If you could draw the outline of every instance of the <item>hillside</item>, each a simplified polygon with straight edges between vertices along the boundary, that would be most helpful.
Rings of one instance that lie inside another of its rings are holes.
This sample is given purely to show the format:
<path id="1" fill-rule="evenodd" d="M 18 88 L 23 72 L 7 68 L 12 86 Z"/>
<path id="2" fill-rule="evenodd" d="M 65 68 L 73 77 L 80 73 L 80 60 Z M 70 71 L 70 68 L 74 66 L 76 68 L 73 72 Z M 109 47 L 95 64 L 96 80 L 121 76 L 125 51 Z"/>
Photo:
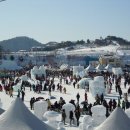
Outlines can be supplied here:
<path id="1" fill-rule="evenodd" d="M 17 37 L 10 39 L 2 41 L 0 41 L 0 46 L 2 46 L 3 50 L 7 51 L 7 50 L 16 52 L 17 51 L 21 50 L 25 50 L 29 51 L 31 47 L 38 46 L 42 46 L 44 45 L 39 42 L 31 38 L 22 36 L 23 37 Z"/>
<path id="2" fill-rule="evenodd" d="M 100 37 L 99 39 L 91 40 L 87 39 L 86 41 L 82 40 L 72 41 L 64 41 L 59 43 L 57 42 L 49 42 L 45 44 L 43 44 L 31 38 L 27 37 L 18 37 L 6 40 L 0 42 L 0 46 L 2 46 L 3 50 L 7 51 L 8 50 L 16 52 L 17 51 L 21 50 L 25 50 L 29 51 L 32 47 L 36 46 L 40 46 L 43 47 L 42 51 L 50 51 L 58 49 L 67 48 L 65 49 L 71 50 L 78 49 L 80 47 L 91 47 L 102 46 L 113 45 L 117 45 L 117 44 L 125 48 L 125 47 L 130 48 L 130 42 L 122 38 L 114 36 L 108 36 L 105 38 Z"/>

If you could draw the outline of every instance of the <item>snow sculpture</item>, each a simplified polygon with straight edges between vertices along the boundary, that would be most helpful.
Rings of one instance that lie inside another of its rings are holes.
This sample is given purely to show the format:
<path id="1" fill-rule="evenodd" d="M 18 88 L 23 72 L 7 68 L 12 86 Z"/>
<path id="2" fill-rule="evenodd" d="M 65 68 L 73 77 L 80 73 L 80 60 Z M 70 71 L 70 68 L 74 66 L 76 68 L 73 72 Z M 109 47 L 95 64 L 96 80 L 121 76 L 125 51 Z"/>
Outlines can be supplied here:
<path id="1" fill-rule="evenodd" d="M 92 125 L 88 125 L 86 130 L 94 130 L 94 127 Z"/>
<path id="2" fill-rule="evenodd" d="M 105 114 L 106 116 L 106 108 L 104 106 L 100 105 L 95 105 L 97 106 L 93 106 L 92 109 L 91 109 L 93 114 L 92 115 L 93 121 L 93 125 L 96 126 L 100 125 L 106 118 Z"/>
<path id="3" fill-rule="evenodd" d="M 45 123 L 47 124 L 54 128 L 57 128 L 58 126 L 58 121 L 57 123 L 56 119 L 59 115 L 57 112 L 53 111 L 48 111 L 44 113 L 43 117 L 47 118 L 49 120 Z"/>
<path id="4" fill-rule="evenodd" d="M 60 122 L 59 121 L 57 130 L 65 130 L 63 122 Z"/>
<path id="5" fill-rule="evenodd" d="M 120 67 L 118 68 L 112 68 L 112 72 L 116 75 L 118 76 L 123 74 L 123 72 L 121 68 Z"/>
<path id="6" fill-rule="evenodd" d="M 81 130 L 87 130 L 87 126 L 91 126 L 92 125 L 92 121 L 93 121 L 92 117 L 88 115 L 85 115 L 83 118 L 83 120 L 79 127 L 80 129 Z"/>
<path id="7" fill-rule="evenodd" d="M 27 75 L 23 75 L 19 78 L 23 81 L 27 81 L 28 79 Z"/>
<path id="8" fill-rule="evenodd" d="M 20 82 L 13 86 L 13 91 L 18 92 L 18 90 L 21 90 L 22 81 L 20 81 Z"/>
<path id="9" fill-rule="evenodd" d="M 40 75 L 44 74 L 45 77 L 46 75 L 46 68 L 43 66 L 45 65 L 39 67 L 39 72 L 42 74 Z"/>
<path id="10" fill-rule="evenodd" d="M 89 82 L 89 88 L 92 95 L 94 98 L 97 94 L 100 95 L 103 93 L 105 96 L 105 89 L 104 82 L 99 81 L 95 81 L 93 80 Z"/>
<path id="11" fill-rule="evenodd" d="M 80 88 L 85 89 L 89 86 L 89 81 L 93 80 L 90 78 L 82 78 L 78 83 Z"/>
<path id="12" fill-rule="evenodd" d="M 48 101 L 38 101 L 34 103 L 34 113 L 40 120 L 44 120 L 43 115 L 47 110 L 48 105 L 47 102 Z"/>
<path id="13" fill-rule="evenodd" d="M 104 83 L 104 77 L 102 76 L 96 76 L 95 78 L 94 76 L 94 81 L 99 81 Z"/>
<path id="14" fill-rule="evenodd" d="M 80 66 L 73 66 L 73 75 L 80 76 L 78 75 L 82 72 L 84 72 L 84 67 L 79 65 Z"/>
<path id="15" fill-rule="evenodd" d="M 36 76 L 36 75 L 41 76 L 43 75 L 46 76 L 46 70 L 44 66 L 40 66 L 38 70 L 38 67 L 36 66 L 34 66 L 32 70 L 31 68 L 31 77 L 34 81 Z"/>
<path id="16" fill-rule="evenodd" d="M 69 123 L 70 123 L 69 114 L 71 110 L 72 110 L 74 114 L 75 109 L 75 106 L 73 104 L 69 103 L 65 104 L 62 106 L 62 109 L 65 109 L 66 115 L 66 122 Z M 75 117 L 74 116 L 74 118 L 75 118 Z"/>

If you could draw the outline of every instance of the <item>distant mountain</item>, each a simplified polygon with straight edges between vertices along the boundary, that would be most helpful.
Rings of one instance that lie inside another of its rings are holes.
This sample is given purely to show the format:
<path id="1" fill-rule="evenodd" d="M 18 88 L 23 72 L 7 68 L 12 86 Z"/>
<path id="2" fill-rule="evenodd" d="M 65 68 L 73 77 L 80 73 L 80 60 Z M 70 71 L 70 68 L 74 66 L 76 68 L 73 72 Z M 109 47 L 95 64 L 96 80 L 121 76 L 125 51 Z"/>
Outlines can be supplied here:
<path id="1" fill-rule="evenodd" d="M 114 36 L 107 36 L 107 37 L 103 39 L 104 38 L 97 39 L 96 38 L 94 42 L 92 42 L 96 45 L 101 46 L 107 45 L 114 44 L 118 45 L 117 44 L 121 46 L 130 46 L 130 41 L 128 41 L 122 38 Z"/>
<path id="2" fill-rule="evenodd" d="M 65 48 L 69 50 L 71 49 L 71 50 L 75 49 L 80 46 L 84 47 L 101 46 L 106 46 L 111 44 L 115 45 L 119 45 L 124 47 L 128 47 L 128 45 L 130 49 L 130 41 L 128 41 L 122 38 L 114 36 L 108 36 L 105 38 L 100 37 L 99 39 L 91 40 L 87 39 L 87 41 L 82 40 L 72 41 L 64 41 L 59 43 L 54 41 L 55 42 L 49 42 L 45 44 L 43 44 L 31 38 L 27 37 L 16 37 L 11 39 L 5 40 L 0 42 L 0 46 L 2 46 L 2 48 L 6 51 L 13 51 L 15 52 L 21 50 L 25 50 L 29 51 L 32 47 L 42 47 L 42 51 L 53 51 L 53 50 Z"/>
<path id="3" fill-rule="evenodd" d="M 29 51 L 31 47 L 38 46 L 43 46 L 41 47 L 45 46 L 41 43 L 31 38 L 23 36 L 19 37 L 17 37 L 10 39 L 2 41 L 0 41 L 0 46 L 2 46 L 3 50 L 7 51 L 11 51 L 16 52 L 20 50 L 25 50 Z"/>

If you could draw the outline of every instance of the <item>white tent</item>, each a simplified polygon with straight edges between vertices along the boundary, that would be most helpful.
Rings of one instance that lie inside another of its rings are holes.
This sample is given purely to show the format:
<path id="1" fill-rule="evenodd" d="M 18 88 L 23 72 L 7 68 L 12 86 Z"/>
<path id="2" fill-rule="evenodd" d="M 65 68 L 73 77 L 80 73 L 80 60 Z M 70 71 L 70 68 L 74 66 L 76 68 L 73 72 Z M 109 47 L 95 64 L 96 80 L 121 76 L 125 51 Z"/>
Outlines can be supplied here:
<path id="1" fill-rule="evenodd" d="M 5 109 L 4 111 L 1 107 L 0 110 L 0 116 L 3 112 L 4 114 Z"/>
<path id="2" fill-rule="evenodd" d="M 109 63 L 105 68 L 108 72 L 112 72 L 112 67 Z"/>
<path id="3" fill-rule="evenodd" d="M 130 120 L 123 110 L 121 108 L 117 107 L 105 121 L 94 130 L 129 130 L 130 128 Z"/>
<path id="4" fill-rule="evenodd" d="M 96 67 L 96 71 L 103 71 L 104 69 L 104 67 L 100 64 Z"/>
<path id="5" fill-rule="evenodd" d="M 67 64 L 63 64 L 60 66 L 60 70 L 64 70 L 69 69 L 69 65 Z"/>
<path id="6" fill-rule="evenodd" d="M 44 123 L 40 120 L 34 115 L 29 111 L 22 101 L 18 98 L 11 104 L 11 107 L 5 112 L 1 115 L 0 120 L 0 129 L 3 130 L 56 130 Z"/>
<path id="7" fill-rule="evenodd" d="M 88 73 L 88 71 L 91 72 L 95 71 L 95 69 L 90 63 L 89 66 L 85 69 Z"/>

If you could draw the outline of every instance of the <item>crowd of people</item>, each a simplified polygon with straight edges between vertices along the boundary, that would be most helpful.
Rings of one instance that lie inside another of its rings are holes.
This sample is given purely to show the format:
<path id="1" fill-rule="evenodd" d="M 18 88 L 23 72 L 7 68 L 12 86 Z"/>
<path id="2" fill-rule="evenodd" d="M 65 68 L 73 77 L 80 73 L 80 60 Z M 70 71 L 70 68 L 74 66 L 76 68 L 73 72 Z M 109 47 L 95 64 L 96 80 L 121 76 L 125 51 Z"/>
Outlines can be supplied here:
<path id="1" fill-rule="evenodd" d="M 92 106 L 99 105 L 103 105 L 106 109 L 106 116 L 107 118 L 116 107 L 120 107 L 124 110 L 129 108 L 130 107 L 130 103 L 129 102 L 128 97 L 130 94 L 130 76 L 128 72 L 125 72 L 123 76 L 119 75 L 118 76 L 111 73 L 106 72 L 106 73 L 105 74 L 104 72 L 99 74 L 104 77 L 104 82 L 107 94 L 111 94 L 113 90 L 114 92 L 119 94 L 118 99 L 105 99 L 104 94 L 99 95 L 98 93 L 95 97 L 95 102 L 93 103 L 90 102 L 88 97 L 87 95 L 89 92 L 89 85 L 87 90 L 86 88 L 84 91 L 84 100 L 81 101 L 80 98 L 81 95 L 78 93 L 76 94 L 75 99 L 72 99 L 68 102 L 75 106 L 75 111 L 70 110 L 69 117 L 70 121 L 70 125 L 72 125 L 76 118 L 77 126 L 79 126 L 79 119 L 82 114 L 86 114 L 92 116 L 93 116 L 93 114 L 91 110 Z M 21 85 L 17 93 L 17 97 L 22 99 L 23 102 L 25 100 L 24 99 L 26 91 L 26 87 L 30 87 L 30 91 L 34 91 L 34 93 L 38 93 L 39 94 L 43 91 L 48 91 L 49 96 L 52 96 L 52 91 L 59 91 L 59 93 L 63 93 L 66 94 L 67 90 L 66 85 L 71 86 L 69 87 L 74 87 L 74 89 L 79 89 L 79 86 L 78 81 L 82 78 L 80 77 L 72 76 L 72 73 L 67 73 L 70 75 L 64 74 L 63 76 L 60 72 L 55 75 L 55 73 L 50 73 L 45 77 L 44 75 L 40 77 L 36 76 L 36 80 L 37 82 L 36 84 L 32 84 L 28 81 L 21 81 L 18 77 L 26 73 L 27 72 L 19 72 L 21 73 L 16 72 L 13 76 L 7 77 L 2 77 L 0 80 L 0 91 L 5 93 L 8 94 L 12 99 L 13 95 L 13 86 L 14 86 L 20 82 L 21 82 Z M 61 113 L 62 117 L 62 121 L 66 124 L 66 113 L 65 109 L 62 109 L 62 106 L 67 103 L 66 102 L 64 98 L 62 97 L 58 100 L 53 103 L 52 104 L 51 99 L 44 99 L 43 97 L 39 96 L 39 98 L 31 97 L 30 102 L 30 109 L 34 111 L 34 103 L 42 99 L 46 100 L 48 105 L 47 110 L 53 110 Z M 89 77 L 94 78 L 95 75 L 100 75 L 95 73 L 91 73 L 90 72 Z M 59 78 L 59 82 L 56 84 L 55 82 L 55 78 Z M 122 78 L 124 81 L 124 86 L 121 86 L 121 82 Z M 123 93 L 122 88 L 127 90 L 127 93 Z M 82 104 L 82 108 L 80 107 Z M 29 73 L 28 76 L 30 75 Z"/>

